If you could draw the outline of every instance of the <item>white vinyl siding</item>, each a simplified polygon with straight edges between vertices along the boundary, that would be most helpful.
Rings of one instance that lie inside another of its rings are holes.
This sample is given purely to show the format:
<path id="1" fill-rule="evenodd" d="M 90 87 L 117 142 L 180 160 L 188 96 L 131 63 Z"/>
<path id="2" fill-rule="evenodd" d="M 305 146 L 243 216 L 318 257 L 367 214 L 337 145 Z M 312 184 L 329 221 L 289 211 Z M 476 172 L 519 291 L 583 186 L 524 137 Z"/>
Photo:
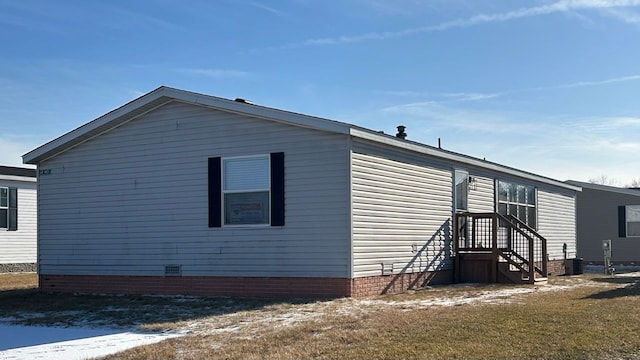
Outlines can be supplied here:
<path id="1" fill-rule="evenodd" d="M 576 222 L 575 197 L 538 189 L 537 193 L 538 231 L 541 235 L 547 239 L 547 251 L 551 260 L 563 258 L 563 244 L 567 243 L 567 251 L 570 257 L 576 255 Z"/>
<path id="2" fill-rule="evenodd" d="M 0 181 L 0 187 L 13 187 L 17 188 L 18 202 L 18 227 L 16 231 L 8 231 L 4 228 L 0 230 L 0 264 L 29 264 L 36 263 L 37 245 L 37 191 L 35 182 L 5 181 Z"/>
<path id="3" fill-rule="evenodd" d="M 347 136 L 287 125 L 262 119 L 257 119 L 174 101 L 40 164 L 40 168 L 51 169 L 51 174 L 40 178 L 41 215 L 40 270 L 42 274 L 133 275 L 164 275 L 165 265 L 181 265 L 182 275 L 237 276 L 349 277 L 349 156 Z M 286 227 L 208 228 L 207 162 L 210 157 L 228 158 L 285 152 L 285 189 Z"/>
<path id="4" fill-rule="evenodd" d="M 489 212 L 494 212 L 495 207 L 494 205 L 495 201 L 494 188 L 494 180 L 490 178 L 476 176 L 472 173 L 470 176 L 470 180 L 468 200 L 469 212 L 484 213 Z"/>
<path id="5" fill-rule="evenodd" d="M 352 157 L 352 177 L 353 247 L 354 277 L 382 275 L 383 263 L 386 268 L 393 267 L 393 273 L 443 270 L 451 267 L 449 246 L 453 196 L 452 184 L 453 178 L 452 170 L 445 170 L 402 162 L 382 157 L 353 152 Z"/>

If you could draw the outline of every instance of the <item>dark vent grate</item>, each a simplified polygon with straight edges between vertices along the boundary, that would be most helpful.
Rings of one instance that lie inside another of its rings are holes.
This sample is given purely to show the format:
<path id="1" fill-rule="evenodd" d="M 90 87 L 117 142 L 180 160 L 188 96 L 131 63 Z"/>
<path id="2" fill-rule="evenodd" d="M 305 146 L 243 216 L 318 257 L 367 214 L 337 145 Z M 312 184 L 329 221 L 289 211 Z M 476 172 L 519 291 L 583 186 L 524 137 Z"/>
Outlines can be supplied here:
<path id="1" fill-rule="evenodd" d="M 179 265 L 165 265 L 165 275 L 181 275 L 181 266 Z"/>

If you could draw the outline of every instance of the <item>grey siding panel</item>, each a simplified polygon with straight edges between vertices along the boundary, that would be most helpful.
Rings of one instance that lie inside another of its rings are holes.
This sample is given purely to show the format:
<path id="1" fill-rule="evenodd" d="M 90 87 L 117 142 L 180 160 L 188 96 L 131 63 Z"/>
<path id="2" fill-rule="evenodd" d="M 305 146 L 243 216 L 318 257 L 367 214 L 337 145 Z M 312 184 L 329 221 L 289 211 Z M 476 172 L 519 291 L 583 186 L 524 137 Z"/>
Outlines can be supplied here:
<path id="1" fill-rule="evenodd" d="M 484 177 L 476 176 L 472 173 L 469 175 L 475 179 L 475 184 L 470 186 L 468 200 L 469 212 L 495 212 L 495 203 L 494 186 L 495 182 L 493 179 Z"/>
<path id="2" fill-rule="evenodd" d="M 36 183 L 32 183 L 19 181 L 4 181 L 0 180 L 0 187 L 16 187 L 18 194 L 18 231 L 6 231 L 6 229 L 0 229 L 0 264 L 36 263 L 37 243 L 37 196 Z"/>
<path id="3" fill-rule="evenodd" d="M 287 125 L 175 102 L 160 108 L 40 164 L 41 169 L 51 169 L 51 175 L 41 177 L 40 185 L 41 220 L 40 267 L 41 274 L 74 274 L 163 275 L 165 264 L 182 264 L 182 275 L 194 275 L 347 277 L 349 273 L 349 153 L 347 136 Z M 282 227 L 208 227 L 207 158 L 266 154 L 280 151 L 285 152 L 285 177 L 286 225 Z"/>
<path id="4" fill-rule="evenodd" d="M 583 186 L 583 191 L 578 194 L 578 257 L 584 258 L 585 261 L 602 263 L 604 259 L 602 240 L 612 239 L 612 258 L 615 263 L 640 263 L 640 238 L 636 237 L 619 238 L 618 229 L 618 206 L 631 205 L 640 205 L 640 191 L 636 191 L 638 195 L 621 193 L 614 188 L 610 191 L 605 189 L 594 189 Z"/>
<path id="5" fill-rule="evenodd" d="M 547 251 L 551 260 L 563 258 L 563 244 L 567 243 L 567 250 L 570 257 L 575 256 L 576 252 L 576 207 L 575 196 L 568 195 L 550 192 L 545 190 L 538 189 L 538 232 L 547 239 Z"/>
<path id="6" fill-rule="evenodd" d="M 451 267 L 450 252 L 450 222 L 452 211 L 452 174 L 451 170 L 413 164 L 370 154 L 352 152 L 352 199 L 354 277 L 382 275 L 382 263 L 387 267 L 393 266 L 393 272 L 416 272 L 428 270 L 447 269 Z M 354 149 L 369 150 L 364 144 L 354 144 Z"/>

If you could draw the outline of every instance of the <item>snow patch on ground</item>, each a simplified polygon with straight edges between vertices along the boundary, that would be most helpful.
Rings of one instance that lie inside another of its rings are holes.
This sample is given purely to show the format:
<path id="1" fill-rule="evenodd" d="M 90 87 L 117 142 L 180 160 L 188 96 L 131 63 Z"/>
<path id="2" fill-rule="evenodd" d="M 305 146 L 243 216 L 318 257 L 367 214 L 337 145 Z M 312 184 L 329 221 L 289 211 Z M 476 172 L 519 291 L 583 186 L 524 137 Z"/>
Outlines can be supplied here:
<path id="1" fill-rule="evenodd" d="M 588 285 L 579 279 L 574 279 L 570 285 L 541 285 L 533 287 L 511 287 L 480 291 L 472 287 L 466 292 L 423 299 L 413 299 L 397 300 L 377 298 L 367 298 L 361 299 L 347 298 L 304 304 L 300 304 L 263 309 L 258 311 L 242 311 L 185 322 L 180 328 L 192 334 L 207 335 L 227 333 L 250 338 L 259 336 L 263 332 L 274 328 L 298 325 L 304 322 L 312 321 L 328 314 L 357 317 L 391 307 L 407 311 L 423 308 L 441 306 L 456 306 L 480 304 L 499 304 L 512 303 L 520 300 L 522 296 L 538 292 L 561 291 L 574 287 Z"/>
<path id="2" fill-rule="evenodd" d="M 425 296 L 374 297 L 359 299 L 347 298 L 298 304 L 283 304 L 269 305 L 249 310 L 242 308 L 242 303 L 230 299 L 222 305 L 225 311 L 207 316 L 191 316 L 192 320 L 174 323 L 173 328 L 178 330 L 173 332 L 153 333 L 138 332 L 127 329 L 119 329 L 115 324 L 107 329 L 97 329 L 88 323 L 80 322 L 81 326 L 76 328 L 66 328 L 0 325 L 0 360 L 37 359 L 82 359 L 113 354 L 137 346 L 159 342 L 171 338 L 186 335 L 221 335 L 211 342 L 211 347 L 221 347 L 231 338 L 256 338 L 268 331 L 283 327 L 295 326 L 327 316 L 335 315 L 356 318 L 388 308 L 400 309 L 404 311 L 432 307 L 469 306 L 488 304 L 501 304 L 518 302 L 528 295 L 544 292 L 561 291 L 576 287 L 587 286 L 603 286 L 580 276 L 567 276 L 560 284 L 516 287 L 481 288 L 471 285 L 456 286 L 449 288 L 441 288 L 429 295 L 430 289 L 420 290 Z M 197 297 L 171 297 L 177 302 L 199 301 Z M 15 318 L 34 318 L 45 315 L 39 313 L 22 313 Z M 22 330 L 27 333 L 26 338 L 31 342 L 21 343 L 16 340 Z M 630 272 L 620 276 L 633 276 L 640 277 L 640 272 Z M 16 319 L 0 318 L 0 324 L 11 322 Z M 588 268 L 591 272 L 603 271 L 602 267 L 595 269 Z M 630 271 L 636 269 L 624 269 Z"/>
<path id="3" fill-rule="evenodd" d="M 56 360 L 78 360 L 104 356 L 114 354 L 138 346 L 155 343 L 171 338 L 185 335 L 180 332 L 153 333 L 131 332 L 112 333 L 114 331 L 77 328 L 71 329 L 64 329 L 47 327 L 0 325 L 0 332 L 7 341 L 15 340 L 24 345 L 25 338 L 21 335 L 28 334 L 28 339 L 39 339 L 45 343 L 38 345 L 14 348 L 0 352 L 0 359 L 5 360 L 39 359 Z M 66 338 L 66 341 L 59 341 L 60 337 Z"/>
<path id="4" fill-rule="evenodd" d="M 615 270 L 617 276 L 638 276 L 637 272 L 640 272 L 640 266 L 635 265 L 613 264 L 612 266 Z M 584 266 L 584 273 L 591 274 L 604 274 L 604 266 L 602 265 L 588 264 Z"/>

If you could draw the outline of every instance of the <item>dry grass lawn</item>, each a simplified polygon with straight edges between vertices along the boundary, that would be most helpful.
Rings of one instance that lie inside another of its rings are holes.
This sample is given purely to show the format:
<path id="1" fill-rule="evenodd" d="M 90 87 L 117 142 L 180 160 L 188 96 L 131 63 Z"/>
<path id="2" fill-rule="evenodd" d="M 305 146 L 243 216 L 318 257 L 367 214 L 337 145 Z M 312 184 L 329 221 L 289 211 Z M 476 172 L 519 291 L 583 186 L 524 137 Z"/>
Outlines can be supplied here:
<path id="1" fill-rule="evenodd" d="M 0 291 L 8 290 L 29 289 L 33 289 L 37 288 L 38 284 L 38 279 L 36 273 L 9 273 L 5 274 L 0 274 Z"/>
<path id="2" fill-rule="evenodd" d="M 0 316 L 19 323 L 59 324 L 61 315 L 66 314 L 68 325 L 94 323 L 102 325 L 134 326 L 156 330 L 186 330 L 187 335 L 152 345 L 135 348 L 106 358 L 109 359 L 469 359 L 640 359 L 640 275 L 608 277 L 591 275 L 552 278 L 547 286 L 443 286 L 400 295 L 379 296 L 362 299 L 345 299 L 286 302 L 216 298 L 115 296 L 77 296 L 66 294 L 42 294 L 0 274 Z M 25 290 L 7 291 L 9 280 Z"/>

